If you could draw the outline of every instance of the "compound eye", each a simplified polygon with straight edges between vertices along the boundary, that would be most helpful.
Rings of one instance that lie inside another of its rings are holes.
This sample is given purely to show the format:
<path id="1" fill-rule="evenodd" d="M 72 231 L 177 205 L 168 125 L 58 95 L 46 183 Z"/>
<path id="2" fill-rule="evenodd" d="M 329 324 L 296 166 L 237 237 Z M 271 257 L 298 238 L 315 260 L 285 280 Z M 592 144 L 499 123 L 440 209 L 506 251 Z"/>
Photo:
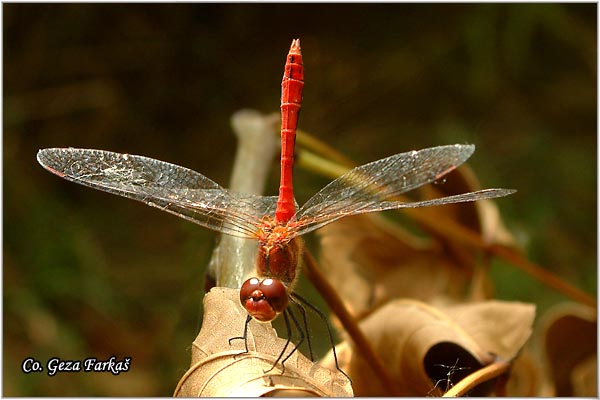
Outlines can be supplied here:
<path id="1" fill-rule="evenodd" d="M 288 303 L 288 296 L 284 285 L 278 280 L 267 278 L 261 281 L 257 278 L 251 278 L 244 282 L 240 290 L 240 300 L 243 306 L 252 317 L 261 322 L 268 322 L 274 319 L 278 314 L 284 310 Z"/>
<path id="2" fill-rule="evenodd" d="M 269 278 L 265 278 L 260 284 L 260 289 L 267 300 L 271 306 L 277 313 L 281 313 L 288 305 L 288 294 L 286 288 L 280 280 Z"/>
<path id="3" fill-rule="evenodd" d="M 242 304 L 243 305 L 246 299 L 250 297 L 251 297 L 252 292 L 253 292 L 259 288 L 260 284 L 260 282 L 258 278 L 251 278 L 245 281 L 240 289 L 240 300 Z"/>

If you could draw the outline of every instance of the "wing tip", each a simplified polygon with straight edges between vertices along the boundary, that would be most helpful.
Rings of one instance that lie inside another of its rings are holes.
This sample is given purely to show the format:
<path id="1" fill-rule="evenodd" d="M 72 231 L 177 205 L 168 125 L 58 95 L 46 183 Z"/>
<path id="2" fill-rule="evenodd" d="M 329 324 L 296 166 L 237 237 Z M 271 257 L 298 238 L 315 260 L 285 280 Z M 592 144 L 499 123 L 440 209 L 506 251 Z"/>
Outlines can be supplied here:
<path id="1" fill-rule="evenodd" d="M 465 150 L 465 153 L 469 154 L 469 156 L 473 154 L 475 150 L 476 146 L 474 144 L 470 144 L 464 143 L 466 144 L 459 144 L 453 145 L 456 147 Z"/>

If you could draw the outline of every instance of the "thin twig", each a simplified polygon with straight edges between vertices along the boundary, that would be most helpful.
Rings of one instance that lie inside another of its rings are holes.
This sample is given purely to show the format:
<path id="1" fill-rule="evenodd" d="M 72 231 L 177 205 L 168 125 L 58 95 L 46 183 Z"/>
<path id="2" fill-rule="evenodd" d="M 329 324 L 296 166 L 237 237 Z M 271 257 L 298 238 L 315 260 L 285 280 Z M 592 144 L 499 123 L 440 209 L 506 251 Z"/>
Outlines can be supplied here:
<path id="1" fill-rule="evenodd" d="M 383 362 L 376 352 L 372 348 L 370 343 L 356 323 L 354 318 L 346 308 L 334 289 L 320 271 L 314 258 L 308 251 L 303 251 L 303 258 L 305 269 L 305 274 L 311 282 L 323 297 L 335 315 L 338 317 L 344 328 L 351 338 L 360 354 L 370 366 L 381 381 L 383 387 L 387 389 L 392 396 L 400 396 L 401 392 L 394 380 L 390 375 Z"/>
<path id="2" fill-rule="evenodd" d="M 412 218 L 424 225 L 427 229 L 441 235 L 449 240 L 461 243 L 468 246 L 477 248 L 506 261 L 517 267 L 535 279 L 565 295 L 576 301 L 589 306 L 595 309 L 597 306 L 596 299 L 590 295 L 547 270 L 523 257 L 517 250 L 509 248 L 505 246 L 487 243 L 479 234 L 448 218 L 441 220 L 443 217 L 437 215 L 434 217 L 430 214 L 425 213 L 418 209 L 406 209 L 405 212 L 409 214 Z"/>

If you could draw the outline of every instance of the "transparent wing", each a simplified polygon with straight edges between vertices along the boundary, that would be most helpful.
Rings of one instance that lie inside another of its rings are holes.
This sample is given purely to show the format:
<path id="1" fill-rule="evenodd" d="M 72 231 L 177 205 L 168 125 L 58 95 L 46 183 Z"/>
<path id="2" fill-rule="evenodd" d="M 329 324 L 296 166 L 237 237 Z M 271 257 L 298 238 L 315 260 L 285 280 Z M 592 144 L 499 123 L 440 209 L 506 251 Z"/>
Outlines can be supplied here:
<path id="1" fill-rule="evenodd" d="M 59 148 L 39 150 L 37 157 L 38 162 L 47 170 L 65 179 L 97 189 L 136 200 L 168 212 L 205 227 L 221 232 L 239 237 L 254 238 L 261 219 L 264 215 L 273 215 L 276 205 L 277 197 L 266 197 L 230 192 L 208 178 L 190 169 L 146 157 L 91 149 Z"/>
<path id="2" fill-rule="evenodd" d="M 505 196 L 514 192 L 514 190 L 500 189 L 489 189 L 430 200 L 413 202 L 393 201 L 393 197 L 439 179 L 467 160 L 474 153 L 475 145 L 447 145 L 399 154 L 363 165 L 353 169 L 330 183 L 305 203 L 298 211 L 295 218 L 295 225 L 298 229 L 296 235 L 305 234 L 345 216 L 393 209 L 422 207 L 479 200 Z"/>

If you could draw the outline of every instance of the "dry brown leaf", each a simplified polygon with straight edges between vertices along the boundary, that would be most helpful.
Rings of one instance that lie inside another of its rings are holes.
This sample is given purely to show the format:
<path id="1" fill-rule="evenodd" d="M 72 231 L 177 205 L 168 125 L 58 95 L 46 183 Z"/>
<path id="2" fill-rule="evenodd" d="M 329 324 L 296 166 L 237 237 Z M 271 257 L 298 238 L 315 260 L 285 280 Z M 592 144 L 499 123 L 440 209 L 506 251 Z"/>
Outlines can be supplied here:
<path id="1" fill-rule="evenodd" d="M 321 239 L 321 251 L 320 264 L 327 277 L 347 306 L 356 315 L 361 315 L 393 298 L 412 298 L 425 301 L 438 296 L 446 296 L 457 299 L 462 299 L 472 274 L 470 269 L 448 261 L 441 247 L 433 242 L 418 238 L 378 215 L 360 215 L 346 218 L 323 228 L 318 232 Z"/>
<path id="2" fill-rule="evenodd" d="M 481 257 L 481 251 L 475 250 L 433 232 L 429 240 L 413 235 L 378 215 L 364 215 L 343 219 L 323 228 L 319 232 L 322 250 L 320 262 L 331 283 L 353 313 L 360 316 L 390 299 L 407 297 L 426 301 L 440 297 L 460 300 L 481 301 L 492 297 L 493 286 Z M 498 210 L 492 201 L 471 202 L 422 209 L 418 211 L 432 215 L 442 223 L 449 220 L 462 225 L 475 232 L 480 232 L 485 241 L 491 244 L 513 244 L 512 236 L 506 231 L 500 219 Z M 425 199 L 460 193 L 479 189 L 479 184 L 470 169 L 464 167 L 454 171 L 445 177 L 443 184 L 426 186 L 421 190 L 426 193 Z"/>
<path id="3" fill-rule="evenodd" d="M 383 359 L 394 379 L 402 389 L 405 396 L 422 396 L 440 394 L 469 374 L 492 362 L 497 355 L 509 360 L 516 356 L 530 335 L 534 316 L 534 306 L 526 304 L 494 301 L 462 306 L 438 309 L 414 300 L 397 300 L 385 305 L 361 322 L 360 326 L 370 340 L 374 349 Z M 353 378 L 353 387 L 357 396 L 388 396 L 387 388 L 381 386 L 380 382 L 356 350 L 345 344 L 337 347 L 340 364 Z M 469 394 L 475 395 L 488 394 L 492 387 L 483 385 Z"/>
<path id="4" fill-rule="evenodd" d="M 579 304 L 561 304 L 548 311 L 544 323 L 544 345 L 549 373 L 555 389 L 555 396 L 582 396 L 597 397 L 597 314 L 595 310 Z"/>
<path id="5" fill-rule="evenodd" d="M 535 313 L 535 305 L 527 303 L 492 300 L 478 303 L 456 305 L 442 308 L 445 313 L 465 330 L 471 338 L 487 351 L 491 352 L 505 360 L 512 360 L 531 336 Z"/>
<path id="6" fill-rule="evenodd" d="M 229 344 L 230 338 L 242 335 L 247 314 L 239 303 L 239 291 L 225 288 L 214 288 L 205 296 L 204 305 L 205 312 L 202 328 L 192 347 L 192 358 L 191 367 L 181 379 L 173 395 L 184 397 L 249 397 L 269 395 L 286 396 L 297 396 L 301 393 L 310 396 L 327 396 L 344 397 L 352 395 L 352 388 L 346 378 L 339 372 L 318 366 L 297 351 L 285 362 L 285 373 L 282 374 L 281 362 L 269 372 L 286 343 L 285 339 L 278 338 L 276 332 L 269 323 L 250 322 L 248 334 L 249 353 L 244 353 L 244 340 L 238 339 Z M 288 352 L 293 348 L 291 343 Z"/>

